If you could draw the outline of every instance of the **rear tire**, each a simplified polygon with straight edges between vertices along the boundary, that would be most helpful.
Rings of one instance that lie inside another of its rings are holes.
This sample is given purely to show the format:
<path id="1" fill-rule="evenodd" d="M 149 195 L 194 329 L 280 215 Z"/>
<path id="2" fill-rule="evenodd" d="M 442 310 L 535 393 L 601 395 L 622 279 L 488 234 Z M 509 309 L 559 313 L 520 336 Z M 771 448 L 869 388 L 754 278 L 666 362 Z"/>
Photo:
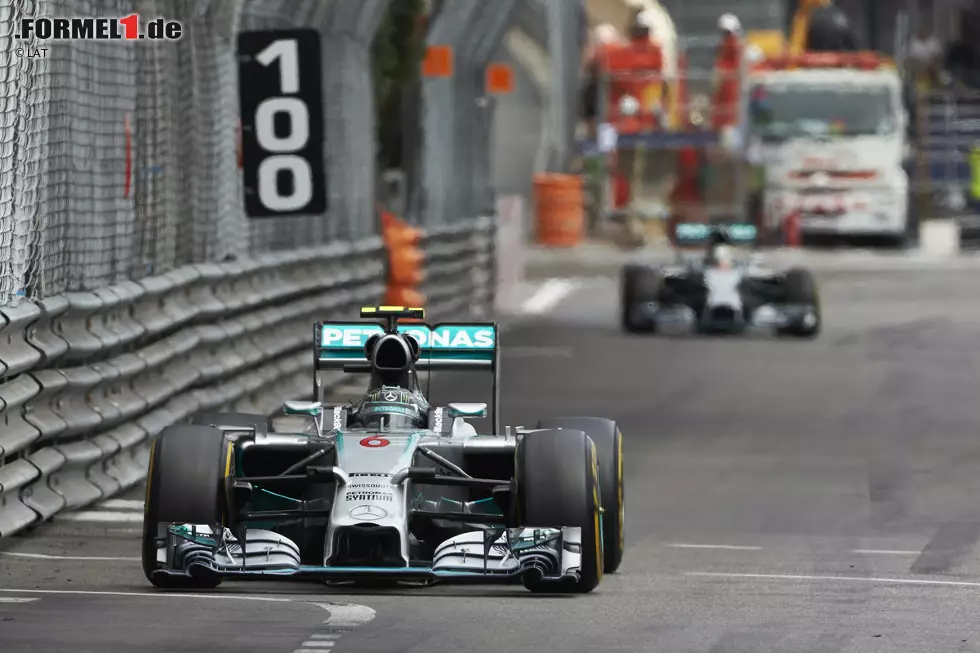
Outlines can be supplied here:
<path id="1" fill-rule="evenodd" d="M 636 320 L 634 316 L 634 308 L 637 304 L 658 301 L 661 286 L 659 273 L 655 270 L 639 265 L 626 265 L 621 276 L 621 328 L 628 333 L 654 332 L 657 324 L 652 320 Z"/>
<path id="2" fill-rule="evenodd" d="M 219 578 L 181 578 L 153 576 L 160 567 L 157 558 L 161 534 L 165 535 L 170 524 L 218 525 L 224 523 L 225 504 L 224 479 L 232 471 L 233 444 L 216 428 L 197 425 L 180 425 L 166 428 L 155 440 L 151 447 L 147 479 L 142 538 L 142 564 L 145 576 L 156 587 L 210 589 L 221 583 Z"/>
<path id="3" fill-rule="evenodd" d="M 625 547 L 624 526 L 625 517 L 624 498 L 623 453 L 623 436 L 617 424 L 609 419 L 593 417 L 562 417 L 542 420 L 538 422 L 537 429 L 559 429 L 585 432 L 595 442 L 598 457 L 600 500 L 603 509 L 601 523 L 603 558 L 603 573 L 616 573 L 623 560 Z"/>
<path id="4" fill-rule="evenodd" d="M 784 284 L 784 300 L 786 304 L 801 305 L 809 305 L 813 307 L 813 317 L 812 321 L 802 319 L 789 326 L 779 329 L 779 334 L 799 338 L 814 338 L 819 335 L 822 325 L 822 317 L 819 296 L 815 280 L 809 270 L 801 268 L 792 268 L 786 274 Z"/>
<path id="5" fill-rule="evenodd" d="M 525 583 L 525 587 L 534 592 L 558 592 L 589 593 L 598 585 L 602 577 L 603 558 L 601 544 L 598 474 L 598 458 L 595 445 L 584 432 L 564 429 L 543 431 L 526 434 L 518 445 L 515 457 L 516 465 L 515 475 L 518 487 L 517 516 L 518 523 L 530 527 L 577 527 L 582 530 L 580 580 L 570 588 L 549 584 Z"/>

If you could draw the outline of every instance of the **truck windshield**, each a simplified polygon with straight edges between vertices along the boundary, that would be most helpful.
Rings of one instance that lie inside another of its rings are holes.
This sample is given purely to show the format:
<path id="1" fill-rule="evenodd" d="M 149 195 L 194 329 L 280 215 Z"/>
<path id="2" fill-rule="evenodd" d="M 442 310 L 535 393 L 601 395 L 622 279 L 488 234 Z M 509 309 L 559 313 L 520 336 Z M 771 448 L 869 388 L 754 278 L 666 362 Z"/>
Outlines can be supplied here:
<path id="1" fill-rule="evenodd" d="M 805 136 L 820 137 L 839 137 L 869 135 L 892 135 L 897 128 L 896 101 L 890 88 L 883 86 L 847 86 L 787 84 L 759 84 L 751 88 L 749 99 L 751 127 L 754 133 L 768 140 Z"/>

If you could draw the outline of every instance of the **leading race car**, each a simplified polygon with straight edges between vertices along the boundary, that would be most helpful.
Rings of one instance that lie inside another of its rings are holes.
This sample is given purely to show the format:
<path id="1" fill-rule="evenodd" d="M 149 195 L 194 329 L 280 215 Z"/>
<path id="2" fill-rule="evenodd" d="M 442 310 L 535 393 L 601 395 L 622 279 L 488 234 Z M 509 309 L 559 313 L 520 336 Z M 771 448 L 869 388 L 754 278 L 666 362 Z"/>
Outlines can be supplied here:
<path id="1" fill-rule="evenodd" d="M 655 332 L 671 326 L 679 326 L 701 333 L 735 334 L 757 327 L 772 330 L 779 334 L 803 338 L 817 337 L 821 327 L 821 309 L 815 280 L 808 270 L 799 267 L 780 272 L 765 268 L 760 254 L 740 253 L 735 245 L 755 241 L 756 231 L 753 225 L 732 225 L 678 224 L 675 233 L 677 242 L 688 244 L 707 241 L 707 253 L 701 257 L 685 256 L 682 252 L 676 264 L 656 268 L 640 265 L 626 265 L 621 276 L 621 325 L 626 332 Z"/>
<path id="2" fill-rule="evenodd" d="M 196 424 L 168 427 L 153 444 L 149 463 L 143 541 L 143 569 L 150 583 L 161 588 L 214 588 L 224 579 L 307 579 L 345 583 L 381 579 L 422 583 L 521 583 L 532 591 L 588 593 L 622 562 L 624 547 L 623 449 L 621 432 L 614 421 L 598 418 L 543 419 L 535 429 L 507 428 L 499 435 L 497 428 L 497 327 L 492 323 L 397 324 L 401 318 L 424 319 L 423 310 L 383 307 L 362 310 L 362 318 L 381 318 L 384 323 L 336 322 L 316 324 L 314 401 L 287 401 L 283 410 L 305 424 L 295 432 L 274 432 L 261 415 L 217 414 L 199 417 Z M 485 370 L 493 373 L 493 434 L 480 436 L 468 419 L 488 417 L 487 403 L 431 406 L 420 388 L 419 370 Z M 358 403 L 345 406 L 325 406 L 319 373 L 332 368 L 369 376 L 368 391 Z"/>

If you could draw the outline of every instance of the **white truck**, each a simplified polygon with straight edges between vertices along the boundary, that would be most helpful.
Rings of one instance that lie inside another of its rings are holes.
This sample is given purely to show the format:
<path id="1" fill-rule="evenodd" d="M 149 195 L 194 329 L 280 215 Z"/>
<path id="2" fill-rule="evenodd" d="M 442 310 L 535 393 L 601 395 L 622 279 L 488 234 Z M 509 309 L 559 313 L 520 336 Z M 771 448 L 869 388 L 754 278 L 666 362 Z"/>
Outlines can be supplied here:
<path id="1" fill-rule="evenodd" d="M 763 168 L 763 227 L 775 230 L 784 229 L 788 220 L 795 221 L 803 235 L 883 238 L 900 245 L 908 230 L 909 180 L 904 165 L 908 150 L 907 118 L 902 99 L 902 82 L 896 70 L 885 62 L 875 66 L 827 66 L 828 55 L 821 52 L 820 67 L 808 67 L 798 64 L 783 68 L 771 65 L 751 72 L 747 94 L 749 157 Z"/>

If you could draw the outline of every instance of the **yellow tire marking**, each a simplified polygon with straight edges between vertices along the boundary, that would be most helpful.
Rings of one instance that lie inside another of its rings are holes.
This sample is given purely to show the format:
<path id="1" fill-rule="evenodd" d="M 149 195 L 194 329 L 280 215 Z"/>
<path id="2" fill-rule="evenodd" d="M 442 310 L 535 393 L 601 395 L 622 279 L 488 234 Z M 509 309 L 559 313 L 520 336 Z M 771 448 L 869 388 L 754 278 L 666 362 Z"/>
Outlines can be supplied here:
<path id="1" fill-rule="evenodd" d="M 618 505 L 619 509 L 618 513 L 619 529 L 619 544 L 621 552 L 624 548 L 624 509 L 623 511 L 624 501 L 623 481 L 624 475 L 623 448 L 623 437 L 621 431 L 617 431 L 618 436 L 618 457 L 619 455 L 618 468 L 617 487 L 619 504 Z"/>
<path id="2" fill-rule="evenodd" d="M 155 452 L 159 441 L 157 438 L 151 445 L 149 461 L 148 466 L 147 481 L 144 504 L 144 523 L 146 520 L 150 504 L 152 476 L 154 465 Z"/>
<path id="3" fill-rule="evenodd" d="M 226 456 L 223 479 L 225 488 L 227 485 L 227 479 L 231 473 L 231 467 L 233 458 L 234 446 L 234 442 L 228 442 L 227 445 Z M 223 524 L 227 524 L 229 520 L 229 516 L 227 510 L 228 501 L 226 497 L 222 507 L 222 512 Z"/>
<path id="4" fill-rule="evenodd" d="M 594 533 L 596 556 L 596 561 L 598 578 L 601 580 L 603 572 L 602 542 L 600 524 L 600 512 L 598 476 L 598 458 L 595 443 L 591 442 L 591 464 L 593 476 L 593 499 L 595 508 L 594 517 Z"/>

